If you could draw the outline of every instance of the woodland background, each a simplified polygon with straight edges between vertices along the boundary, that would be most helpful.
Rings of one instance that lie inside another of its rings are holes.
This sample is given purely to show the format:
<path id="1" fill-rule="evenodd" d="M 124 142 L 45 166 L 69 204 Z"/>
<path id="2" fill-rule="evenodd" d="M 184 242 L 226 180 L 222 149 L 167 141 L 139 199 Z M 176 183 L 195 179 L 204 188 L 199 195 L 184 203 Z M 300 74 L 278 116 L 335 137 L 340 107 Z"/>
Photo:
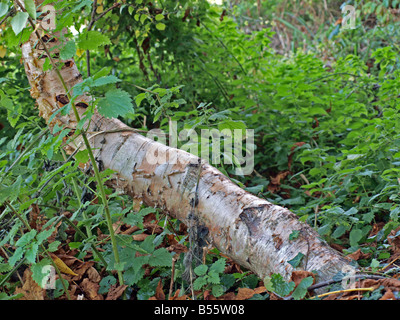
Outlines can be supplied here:
<path id="1" fill-rule="evenodd" d="M 79 161 L 65 161 L 61 149 L 64 135 L 52 136 L 35 108 L 21 60 L 20 44 L 27 40 L 31 30 L 26 28 L 17 34 L 13 25 L 12 2 L 1 1 L 0 95 L 0 299 L 193 299 L 278 299 L 290 295 L 297 299 L 397 299 L 400 286 L 396 277 L 400 253 L 399 230 L 400 147 L 399 124 L 399 33 L 400 1 L 279 0 L 257 1 L 226 0 L 220 5 L 201 0 L 159 1 L 97 1 L 93 41 L 83 40 L 93 9 L 93 0 L 60 1 L 65 13 L 57 17 L 59 23 L 70 28 L 69 43 L 60 54 L 73 57 L 84 78 L 89 78 L 85 51 L 90 50 L 90 75 L 95 77 L 110 74 L 119 78 L 118 88 L 131 97 L 132 108 L 118 117 L 134 128 L 146 130 L 159 127 L 168 133 L 168 118 L 178 122 L 178 128 L 255 129 L 255 170 L 251 176 L 235 176 L 231 166 L 218 165 L 218 169 L 248 191 L 289 209 L 314 228 L 334 248 L 353 259 L 365 272 L 392 277 L 386 281 L 370 280 L 359 283 L 364 291 L 338 293 L 319 298 L 305 287 L 293 292 L 295 280 L 287 283 L 278 274 L 267 280 L 258 278 L 212 248 L 204 255 L 204 264 L 195 269 L 196 277 L 192 286 L 181 277 L 184 272 L 183 257 L 188 247 L 186 226 L 153 208 L 141 207 L 125 196 L 106 189 L 119 244 L 125 285 L 118 285 L 115 269 L 102 267 L 100 256 L 109 264 L 113 263 L 112 249 L 94 178 L 79 170 Z M 66 281 L 56 280 L 55 289 L 45 290 L 38 285 L 43 278 L 42 269 L 52 258 Z M 355 5 L 357 17 L 355 29 L 343 29 L 341 7 L 346 4 Z M 99 96 L 106 95 L 106 87 L 94 87 L 93 92 Z M 339 281 L 332 286 L 331 291 L 341 289 Z M 91 251 L 94 243 L 100 248 L 98 254 Z M 22 221 L 29 221 L 31 229 L 27 230 Z M 104 179 L 112 173 L 105 170 Z"/>

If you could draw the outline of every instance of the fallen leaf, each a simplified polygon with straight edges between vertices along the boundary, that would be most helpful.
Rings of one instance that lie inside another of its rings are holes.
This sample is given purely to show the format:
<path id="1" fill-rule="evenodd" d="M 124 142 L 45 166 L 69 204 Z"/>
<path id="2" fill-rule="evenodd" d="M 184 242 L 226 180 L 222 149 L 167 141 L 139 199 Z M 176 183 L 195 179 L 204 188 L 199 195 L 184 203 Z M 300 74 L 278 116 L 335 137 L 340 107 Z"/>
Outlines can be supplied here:
<path id="1" fill-rule="evenodd" d="M 18 300 L 44 300 L 45 294 L 45 290 L 38 285 L 32 278 L 32 273 L 31 271 L 28 267 L 24 272 L 23 276 L 24 284 L 21 288 L 16 288 L 13 294 L 17 294 L 21 293 L 24 295 Z"/>
<path id="2" fill-rule="evenodd" d="M 143 241 L 150 235 L 143 233 L 139 234 L 137 234 L 132 236 L 133 240 L 138 241 Z"/>
<path id="3" fill-rule="evenodd" d="M 346 256 L 346 257 L 351 259 L 357 261 L 361 259 L 365 259 L 370 257 L 372 255 L 370 254 L 366 254 L 361 252 L 361 249 L 356 250 L 358 251 L 353 252 L 353 253 Z"/>
<path id="4" fill-rule="evenodd" d="M 306 278 L 311 276 L 314 279 L 313 284 L 315 283 L 315 274 L 311 272 L 307 271 L 293 271 L 291 275 L 291 282 L 292 280 L 295 284 L 295 286 L 299 285 L 302 280 Z"/>
<path id="5" fill-rule="evenodd" d="M 84 278 L 80 285 L 85 294 L 86 297 L 90 300 L 104 300 L 103 296 L 99 294 L 98 295 L 99 286 L 100 288 L 99 284 L 95 283 L 91 281 L 87 278 Z"/>
<path id="6" fill-rule="evenodd" d="M 388 289 L 390 290 L 387 290 L 385 293 L 379 300 L 396 300 L 396 298 L 392 291 L 392 290 Z"/>
<path id="7" fill-rule="evenodd" d="M 249 299 L 254 296 L 255 292 L 253 289 L 247 288 L 239 288 L 238 291 L 238 293 L 236 297 L 236 300 L 245 300 Z"/>
<path id="8" fill-rule="evenodd" d="M 71 275 L 76 276 L 78 276 L 78 274 L 77 274 L 70 269 L 63 261 L 54 254 L 51 253 L 50 255 L 54 262 L 57 266 L 60 271 L 60 272 Z"/>
<path id="9" fill-rule="evenodd" d="M 163 287 L 161 279 L 158 284 L 156 289 L 155 296 L 153 296 L 157 299 L 155 300 L 165 300 L 165 295 L 163 291 Z"/>
<path id="10" fill-rule="evenodd" d="M 97 270 L 92 266 L 87 270 L 88 279 L 93 282 L 98 283 L 100 282 L 102 278 L 101 277 Z"/>
<path id="11" fill-rule="evenodd" d="M 127 287 L 127 285 L 122 285 L 122 286 L 115 284 L 110 287 L 109 291 L 105 300 L 116 300 L 121 297 Z"/>

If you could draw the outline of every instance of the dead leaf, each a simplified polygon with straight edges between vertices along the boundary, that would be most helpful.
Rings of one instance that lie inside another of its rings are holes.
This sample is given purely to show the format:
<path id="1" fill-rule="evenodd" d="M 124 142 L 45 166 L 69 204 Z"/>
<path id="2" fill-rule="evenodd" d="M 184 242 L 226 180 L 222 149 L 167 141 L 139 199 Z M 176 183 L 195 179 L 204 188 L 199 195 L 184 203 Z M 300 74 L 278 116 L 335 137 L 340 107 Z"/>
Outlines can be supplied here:
<path id="1" fill-rule="evenodd" d="M 379 300 L 396 300 L 396 298 L 392 291 L 393 290 L 388 289 L 385 293 Z"/>
<path id="2" fill-rule="evenodd" d="M 171 300 L 189 300 L 190 298 L 186 295 L 179 296 L 180 292 L 180 289 L 179 289 L 174 293 L 175 294 L 168 299 Z"/>
<path id="3" fill-rule="evenodd" d="M 21 288 L 16 288 L 14 293 L 16 294 L 23 293 L 21 294 L 25 295 L 18 300 L 44 300 L 45 296 L 45 290 L 38 285 L 32 278 L 32 273 L 31 271 L 28 267 L 24 272 L 23 276 L 24 284 Z"/>
<path id="4" fill-rule="evenodd" d="M 313 281 L 313 285 L 315 282 L 315 274 L 311 272 L 307 271 L 293 271 L 291 275 L 291 282 L 292 280 L 295 284 L 295 286 L 299 285 L 302 280 L 306 278 L 311 276 L 314 280 Z"/>
<path id="5" fill-rule="evenodd" d="M 289 175 L 289 171 L 286 171 L 278 173 L 275 177 L 271 177 L 270 181 L 272 185 L 273 184 L 276 185 L 280 185 L 281 180 L 285 178 L 286 178 L 287 175 Z"/>
<path id="6" fill-rule="evenodd" d="M 353 253 L 346 256 L 346 257 L 351 259 L 357 261 L 361 259 L 365 259 L 370 257 L 372 255 L 370 254 L 366 254 L 361 252 L 361 249 L 356 250 L 358 251 L 353 252 Z"/>
<path id="7" fill-rule="evenodd" d="M 93 282 L 98 283 L 100 282 L 102 278 L 101 277 L 97 270 L 92 266 L 88 269 L 87 268 L 87 273 L 89 280 Z"/>
<path id="8" fill-rule="evenodd" d="M 143 233 L 139 234 L 137 234 L 132 236 L 133 240 L 138 241 L 143 241 L 150 235 Z"/>
<path id="9" fill-rule="evenodd" d="M 71 275 L 76 276 L 78 276 L 78 274 L 77 274 L 70 269 L 63 261 L 54 254 L 52 253 L 50 253 L 52 259 L 57 266 L 60 271 L 60 272 Z"/>
<path id="10" fill-rule="evenodd" d="M 127 287 L 127 285 L 122 285 L 122 286 L 115 284 L 110 287 L 109 291 L 105 300 L 116 300 L 121 297 Z"/>
<path id="11" fill-rule="evenodd" d="M 256 292 L 252 289 L 248 288 L 239 288 L 238 291 L 238 293 L 236 297 L 236 300 L 246 300 L 252 298 L 255 293 Z"/>
<path id="12" fill-rule="evenodd" d="M 160 280 L 157 286 L 155 296 L 156 300 L 165 300 L 165 295 L 163 291 L 163 288 L 162 281 Z"/>
<path id="13" fill-rule="evenodd" d="M 91 281 L 87 278 L 84 278 L 80 285 L 84 292 L 86 297 L 90 300 L 104 300 L 103 296 L 99 294 L 98 295 L 99 286 L 100 288 L 99 284 L 95 283 Z"/>

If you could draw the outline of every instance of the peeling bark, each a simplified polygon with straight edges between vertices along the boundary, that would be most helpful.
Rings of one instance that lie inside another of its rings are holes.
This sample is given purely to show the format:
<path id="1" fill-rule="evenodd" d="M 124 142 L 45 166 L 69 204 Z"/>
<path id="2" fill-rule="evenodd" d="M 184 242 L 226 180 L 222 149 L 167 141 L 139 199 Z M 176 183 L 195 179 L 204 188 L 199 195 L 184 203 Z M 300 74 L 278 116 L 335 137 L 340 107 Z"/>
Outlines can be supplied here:
<path id="1" fill-rule="evenodd" d="M 318 281 L 327 280 L 350 264 L 344 257 L 319 238 L 318 234 L 308 225 L 299 221 L 296 215 L 286 209 L 259 198 L 241 189 L 215 168 L 203 161 L 200 164 L 197 157 L 184 151 L 168 147 L 131 131 L 122 131 L 127 126 L 117 119 L 108 119 L 95 112 L 87 132 L 99 133 L 89 140 L 97 158 L 105 167 L 116 171 L 114 178 L 109 183 L 115 188 L 121 190 L 149 206 L 158 207 L 171 216 L 189 224 L 189 215 L 194 205 L 196 218 L 202 229 L 202 234 L 207 241 L 238 263 L 263 278 L 273 273 L 279 273 L 289 280 L 294 269 L 288 262 L 302 252 L 305 256 L 297 269 L 316 271 Z M 36 35 L 32 34 L 30 40 L 22 46 L 23 63 L 31 86 L 31 95 L 36 100 L 40 115 L 47 121 L 51 130 L 56 123 L 64 127 L 75 129 L 77 124 L 72 112 L 69 116 L 58 116 L 49 124 L 49 119 L 54 112 L 67 103 L 65 92 L 55 71 L 42 72 L 44 50 L 37 45 Z M 83 80 L 73 59 L 62 61 L 55 59 L 62 66 L 61 73 L 69 89 Z M 92 99 L 89 95 L 84 95 L 75 101 L 78 109 L 81 114 Z M 151 154 L 166 156 L 166 162 L 161 164 L 148 162 Z M 70 154 L 78 147 L 80 139 L 76 139 L 75 143 L 67 146 L 66 151 Z M 293 240 L 288 239 L 294 230 L 299 230 L 299 237 Z M 59 38 L 47 45 L 52 48 L 60 44 Z M 117 130 L 122 132 L 105 133 L 98 132 Z M 194 199 L 197 186 L 198 200 Z M 51 53 L 58 53 L 56 48 Z"/>

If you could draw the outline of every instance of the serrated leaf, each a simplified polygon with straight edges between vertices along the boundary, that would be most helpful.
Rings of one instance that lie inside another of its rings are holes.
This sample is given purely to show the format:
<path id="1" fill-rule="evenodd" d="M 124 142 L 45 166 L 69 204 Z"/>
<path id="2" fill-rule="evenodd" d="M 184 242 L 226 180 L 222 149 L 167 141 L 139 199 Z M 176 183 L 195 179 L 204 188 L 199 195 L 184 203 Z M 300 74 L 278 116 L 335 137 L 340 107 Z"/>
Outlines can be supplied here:
<path id="1" fill-rule="evenodd" d="M 198 279 L 197 277 L 193 283 L 193 286 L 194 290 L 200 290 L 203 286 L 207 284 L 207 282 L 205 278 L 206 277 L 198 277 Z"/>
<path id="2" fill-rule="evenodd" d="M 61 48 L 60 53 L 60 57 L 62 60 L 66 60 L 72 58 L 76 53 L 76 46 L 74 41 L 72 40 L 70 40 Z"/>
<path id="3" fill-rule="evenodd" d="M 12 18 L 11 23 L 12 30 L 14 31 L 15 35 L 17 35 L 24 29 L 29 16 L 30 15 L 26 12 L 17 12 L 17 14 Z"/>
<path id="4" fill-rule="evenodd" d="M 307 289 L 313 284 L 313 277 L 310 276 L 301 280 L 301 281 L 296 288 L 292 294 L 292 295 L 295 300 L 299 300 L 303 298 L 305 298 L 304 297 L 308 291 Z"/>
<path id="5" fill-rule="evenodd" d="M 288 295 L 294 289 L 295 285 L 296 284 L 292 281 L 288 283 L 285 281 L 283 277 L 279 274 L 273 274 L 271 277 L 271 283 L 269 287 L 272 287 L 274 292 L 283 297 Z"/>
<path id="6" fill-rule="evenodd" d="M 33 20 L 36 20 L 36 6 L 34 0 L 25 0 L 24 2 L 26 10 Z"/>
<path id="7" fill-rule="evenodd" d="M 149 264 L 150 266 L 165 267 L 171 267 L 172 265 L 172 257 L 170 252 L 165 248 L 160 248 L 156 250 L 155 250 L 151 256 L 150 255 Z"/>
<path id="8" fill-rule="evenodd" d="M 56 251 L 61 244 L 61 242 L 59 241 L 55 241 L 51 242 L 48 246 L 47 250 L 50 252 L 52 252 Z M 69 244 L 71 244 L 70 242 Z"/>
<path id="9" fill-rule="evenodd" d="M 222 259 L 222 258 L 214 262 L 210 267 L 210 272 L 223 273 L 225 269 L 225 259 Z"/>
<path id="10" fill-rule="evenodd" d="M 45 258 L 40 261 L 41 262 L 36 263 L 31 266 L 32 275 L 32 279 L 38 284 L 42 286 L 45 281 L 44 280 L 49 274 L 51 269 L 50 267 L 52 264 L 50 260 L 51 259 Z"/>
<path id="11" fill-rule="evenodd" d="M 199 276 L 203 276 L 207 273 L 208 269 L 208 266 L 206 265 L 200 265 L 198 266 L 194 269 L 194 273 Z"/>
<path id="12" fill-rule="evenodd" d="M 130 96 L 127 92 L 120 89 L 113 89 L 106 92 L 105 97 L 99 100 L 97 107 L 100 114 L 107 118 L 116 118 L 119 116 L 123 116 L 128 113 L 133 112 L 133 107 Z"/>
<path id="13" fill-rule="evenodd" d="M 214 284 L 219 284 L 220 282 L 220 278 L 219 274 L 213 271 L 209 271 L 208 275 L 208 279 L 207 279 L 209 283 Z"/>
<path id="14" fill-rule="evenodd" d="M 31 264 L 36 262 L 36 256 L 38 252 L 39 245 L 36 243 L 34 243 L 25 253 L 25 258 L 27 262 Z"/>
<path id="15" fill-rule="evenodd" d="M 5 15 L 8 11 L 8 5 L 6 3 L 2 2 L 0 2 L 0 18 Z"/>
<path id="16" fill-rule="evenodd" d="M 92 30 L 93 31 L 85 31 L 79 36 L 78 41 L 78 47 L 83 50 L 91 50 L 96 49 L 100 46 L 104 45 L 109 44 L 111 43 L 109 38 L 101 32 Z"/>
<path id="17" fill-rule="evenodd" d="M 214 285 L 212 288 L 212 295 L 216 297 L 217 297 L 221 296 L 224 292 L 224 287 L 221 285 Z"/>
<path id="18" fill-rule="evenodd" d="M 16 242 L 16 246 L 21 247 L 23 247 L 31 243 L 31 242 L 35 237 L 37 233 L 38 232 L 34 229 L 32 229 L 32 230 L 27 233 L 26 233 Z"/>
<path id="19" fill-rule="evenodd" d="M 93 81 L 92 86 L 100 86 L 108 84 L 116 83 L 121 81 L 121 80 L 117 78 L 117 77 L 113 75 L 108 75 L 110 76 L 104 76 L 97 79 Z"/>
<path id="20" fill-rule="evenodd" d="M 165 30 L 166 26 L 164 23 L 159 22 L 159 23 L 156 24 L 156 28 L 161 31 Z"/>

